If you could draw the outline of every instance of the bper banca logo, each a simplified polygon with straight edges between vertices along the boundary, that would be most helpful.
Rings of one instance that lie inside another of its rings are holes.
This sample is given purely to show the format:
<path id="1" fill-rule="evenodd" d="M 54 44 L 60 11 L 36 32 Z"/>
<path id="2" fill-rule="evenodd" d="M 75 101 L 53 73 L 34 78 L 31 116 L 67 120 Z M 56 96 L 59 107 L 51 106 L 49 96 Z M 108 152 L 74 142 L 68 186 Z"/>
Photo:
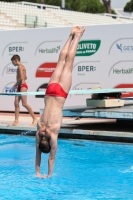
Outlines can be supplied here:
<path id="1" fill-rule="evenodd" d="M 7 55 L 11 56 L 15 54 L 20 54 L 20 56 L 23 55 L 23 57 L 26 51 L 26 49 L 28 42 L 14 42 L 7 44 L 4 48 L 2 54 L 2 56 L 9 54 Z"/>
<path id="2" fill-rule="evenodd" d="M 96 67 L 92 66 L 78 66 L 78 72 L 82 72 L 80 71 L 84 72 L 82 71 L 91 72 L 92 72 L 96 71 Z"/>
<path id="3" fill-rule="evenodd" d="M 14 47 L 9 47 L 9 52 L 23 52 L 24 51 L 24 47 L 20 46 L 12 46 Z"/>
<path id="4" fill-rule="evenodd" d="M 92 73 L 92 72 L 96 71 L 96 67 L 94 66 L 78 66 L 78 75 L 83 76 L 84 76 L 88 73 Z"/>
<path id="5" fill-rule="evenodd" d="M 76 54 L 76 56 L 90 56 L 96 53 L 100 47 L 101 41 L 99 40 L 83 40 L 85 41 L 81 41 L 79 42 Z"/>

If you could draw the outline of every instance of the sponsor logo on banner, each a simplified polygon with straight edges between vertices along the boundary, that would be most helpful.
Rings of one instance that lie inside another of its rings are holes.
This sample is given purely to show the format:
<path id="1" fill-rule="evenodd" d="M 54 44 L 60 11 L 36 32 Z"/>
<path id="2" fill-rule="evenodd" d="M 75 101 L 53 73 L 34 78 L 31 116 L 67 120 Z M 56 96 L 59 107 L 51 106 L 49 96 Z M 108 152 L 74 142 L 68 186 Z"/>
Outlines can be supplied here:
<path id="1" fill-rule="evenodd" d="M 91 56 L 96 53 L 99 49 L 100 48 L 101 40 L 83 40 L 85 41 L 80 41 L 77 48 L 76 56 Z"/>
<path id="2" fill-rule="evenodd" d="M 93 76 L 94 73 L 97 72 L 97 68 L 98 69 L 100 65 L 99 66 L 100 61 L 83 61 L 76 63 L 74 67 L 73 68 L 73 74 L 77 74 L 79 76 L 84 76 L 88 77 L 89 76 Z"/>
<path id="3" fill-rule="evenodd" d="M 36 75 L 34 75 L 38 78 L 50 78 L 56 67 L 57 63 L 45 63 L 41 65 L 40 65 L 36 72 Z"/>
<path id="4" fill-rule="evenodd" d="M 13 86 L 15 83 L 16 82 L 11 82 L 7 84 L 6 84 L 2 91 L 2 93 L 13 92 L 9 90 L 13 87 Z M 8 91 L 6 90 L 9 89 Z"/>
<path id="5" fill-rule="evenodd" d="M 12 65 L 14 64 L 10 63 L 6 65 L 3 70 L 2 75 L 3 76 L 8 75 L 15 75 L 16 77 L 17 69 L 19 67 Z M 26 62 L 22 62 L 25 66 L 25 63 L 28 63 Z M 14 77 L 15 76 L 13 76 L 13 77 Z"/>
<path id="6" fill-rule="evenodd" d="M 124 53 L 130 53 L 128 54 L 133 53 L 133 38 L 121 38 L 123 39 L 118 39 L 118 40 L 113 42 L 109 49 L 109 54 L 111 54 L 111 53 L 115 55 L 116 56 L 119 52 L 119 56 L 120 55 Z"/>
<path id="7" fill-rule="evenodd" d="M 22 46 L 9 46 L 9 52 L 14 52 L 12 53 L 16 52 L 15 53 L 23 52 L 24 51 L 24 47 Z"/>
<path id="8" fill-rule="evenodd" d="M 78 74 L 79 76 L 81 75 L 82 76 L 85 75 L 85 73 L 91 73 L 96 71 L 96 67 L 91 65 L 91 66 L 78 66 Z M 84 72 L 85 72 L 85 73 Z"/>
<path id="9" fill-rule="evenodd" d="M 132 79 L 133 71 L 133 61 L 120 61 L 116 63 L 111 67 L 111 68 L 109 72 L 109 76 L 117 76 L 115 77 L 120 76 L 122 79 L 121 80 L 127 76 L 128 77 Z"/>
<path id="10" fill-rule="evenodd" d="M 117 75 L 124 74 L 133 74 L 133 68 L 123 69 L 125 68 L 120 69 L 114 68 L 112 72 L 114 74 L 119 74 Z"/>
<path id="11" fill-rule="evenodd" d="M 41 55 L 45 54 L 49 55 L 54 54 L 59 54 L 60 48 L 61 50 L 61 45 L 60 45 L 62 41 L 45 41 L 40 44 L 39 45 L 35 51 L 35 57 L 37 55 Z"/>
<path id="12" fill-rule="evenodd" d="M 7 45 L 6 46 L 3 51 L 2 55 L 3 57 L 6 53 L 7 54 L 11 56 L 13 56 L 15 54 L 19 54 L 21 57 L 21 53 L 25 52 L 25 50 L 27 42 L 15 42 L 11 43 Z"/>
<path id="13" fill-rule="evenodd" d="M 17 72 L 17 67 L 7 67 L 6 70 L 6 74 L 16 74 Z"/>
<path id="14" fill-rule="evenodd" d="M 118 89 L 119 88 L 133 88 L 133 84 L 120 84 L 114 87 Z M 133 97 L 133 92 L 128 92 L 130 93 L 122 93 L 122 98 L 127 97 Z M 128 100 L 128 102 L 129 102 L 129 101 Z"/>
<path id="15" fill-rule="evenodd" d="M 117 42 L 116 46 L 118 50 L 120 50 L 121 53 L 133 53 L 133 45 L 129 46 L 128 45 L 118 44 Z"/>
<path id="16" fill-rule="evenodd" d="M 45 83 L 40 86 L 39 87 L 37 90 L 37 92 L 44 92 L 45 95 L 45 92 L 48 85 L 48 83 Z M 36 95 L 35 97 L 38 98 L 44 98 L 44 95 Z"/>
<path id="17" fill-rule="evenodd" d="M 40 48 L 38 50 L 39 53 L 44 53 L 42 54 L 47 53 L 45 54 L 52 53 L 59 53 L 60 47 L 61 46 L 56 46 L 58 47 L 48 48 L 44 48 L 46 49 Z"/>

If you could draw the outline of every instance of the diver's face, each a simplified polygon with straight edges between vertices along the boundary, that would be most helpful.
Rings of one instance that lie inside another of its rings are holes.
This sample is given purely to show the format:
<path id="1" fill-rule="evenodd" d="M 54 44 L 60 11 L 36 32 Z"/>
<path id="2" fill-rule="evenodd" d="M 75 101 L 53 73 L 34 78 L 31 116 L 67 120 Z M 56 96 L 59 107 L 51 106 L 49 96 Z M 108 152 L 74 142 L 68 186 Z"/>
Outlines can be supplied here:
<path id="1" fill-rule="evenodd" d="M 15 60 L 13 60 L 12 63 L 14 66 L 17 66 L 17 61 Z"/>

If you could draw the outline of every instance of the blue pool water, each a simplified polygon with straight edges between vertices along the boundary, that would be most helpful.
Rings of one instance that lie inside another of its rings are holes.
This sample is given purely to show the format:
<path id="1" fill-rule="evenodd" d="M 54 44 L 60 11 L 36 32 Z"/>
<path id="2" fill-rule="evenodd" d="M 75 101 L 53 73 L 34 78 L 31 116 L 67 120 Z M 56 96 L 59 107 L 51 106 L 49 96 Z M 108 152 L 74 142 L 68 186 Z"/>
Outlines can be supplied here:
<path id="1" fill-rule="evenodd" d="M 53 176 L 49 179 L 39 179 L 35 177 L 34 158 L 35 160 L 35 138 L 23 136 L 11 136 L 2 134 L 0 137 L 0 200 L 50 200 L 71 200 L 116 199 L 133 199 L 133 146 L 131 145 L 115 144 L 100 142 L 72 140 L 58 140 L 58 147 Z M 43 155 L 42 160 L 42 173 L 46 174 L 47 170 L 47 161 L 48 155 Z"/>

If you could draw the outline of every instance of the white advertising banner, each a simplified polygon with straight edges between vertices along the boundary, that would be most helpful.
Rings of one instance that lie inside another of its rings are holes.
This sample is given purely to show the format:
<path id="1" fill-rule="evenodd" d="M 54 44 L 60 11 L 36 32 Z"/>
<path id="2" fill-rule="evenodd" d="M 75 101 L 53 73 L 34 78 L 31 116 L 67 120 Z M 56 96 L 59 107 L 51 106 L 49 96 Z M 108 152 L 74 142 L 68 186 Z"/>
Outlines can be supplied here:
<path id="1" fill-rule="evenodd" d="M 113 25 L 99 25 L 87 26 L 86 30 L 79 43 L 73 66 L 72 77 L 72 85 L 71 89 L 75 90 L 84 89 L 89 89 L 97 85 L 101 86 L 103 88 L 114 88 L 133 87 L 133 24 L 117 24 Z M 1 75 L 0 84 L 0 92 L 5 92 L 5 87 L 9 86 L 10 88 L 16 81 L 16 67 L 13 66 L 11 62 L 11 58 L 14 54 L 18 54 L 21 58 L 21 61 L 26 68 L 27 72 L 27 83 L 29 88 L 28 91 L 45 91 L 50 78 L 56 66 L 60 52 L 70 33 L 71 27 L 64 27 L 60 28 L 50 28 L 4 31 L 0 31 L 0 77 Z M 65 106 L 77 106 L 86 105 L 86 99 L 91 95 L 84 95 L 69 95 L 65 103 Z M 0 109 L 2 111 L 14 111 L 14 97 L 8 96 L 0 96 L 0 102 L 1 100 Z M 39 112 L 39 109 L 44 107 L 44 103 L 43 96 L 28 96 L 28 102 L 35 112 Z M 133 96 L 133 92 L 129 94 L 123 94 L 123 96 Z M 21 111 L 27 111 L 22 106 L 21 107 Z"/>

